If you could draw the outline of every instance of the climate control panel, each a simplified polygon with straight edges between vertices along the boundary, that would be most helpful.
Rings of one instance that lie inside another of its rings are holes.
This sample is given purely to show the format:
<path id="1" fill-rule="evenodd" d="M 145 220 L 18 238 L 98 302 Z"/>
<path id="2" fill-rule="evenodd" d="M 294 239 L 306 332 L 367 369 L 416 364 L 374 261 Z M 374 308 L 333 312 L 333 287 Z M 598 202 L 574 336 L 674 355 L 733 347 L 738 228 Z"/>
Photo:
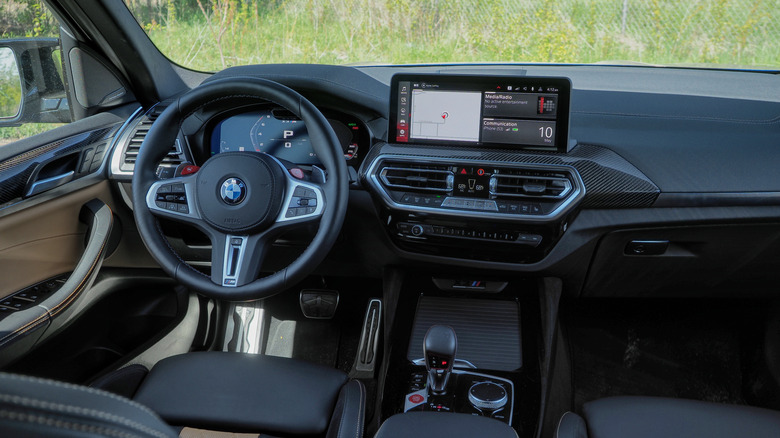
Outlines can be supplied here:
<path id="1" fill-rule="evenodd" d="M 464 161 L 452 162 L 414 159 L 410 157 L 380 156 L 373 161 L 366 174 L 370 186 L 389 208 L 411 212 L 470 218 L 500 219 L 538 223 L 547 223 L 561 220 L 584 196 L 585 188 L 579 175 L 574 168 L 564 165 L 545 165 L 525 163 Z"/>

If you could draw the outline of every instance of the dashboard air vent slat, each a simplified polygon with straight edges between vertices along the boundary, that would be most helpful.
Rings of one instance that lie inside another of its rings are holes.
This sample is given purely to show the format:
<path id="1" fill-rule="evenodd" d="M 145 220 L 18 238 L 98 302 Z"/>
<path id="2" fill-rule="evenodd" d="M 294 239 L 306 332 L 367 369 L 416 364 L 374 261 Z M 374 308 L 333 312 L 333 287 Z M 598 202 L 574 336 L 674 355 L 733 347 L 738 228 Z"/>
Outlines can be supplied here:
<path id="1" fill-rule="evenodd" d="M 561 199 L 568 195 L 572 188 L 572 183 L 565 175 L 535 171 L 516 171 L 509 173 L 494 174 L 491 178 L 490 187 L 491 194 L 497 197 L 526 197 L 556 199 Z"/>
<path id="2" fill-rule="evenodd" d="M 122 170 L 128 171 L 132 171 L 142 144 L 152 125 L 166 107 L 157 104 L 151 111 L 141 117 L 139 121 L 133 129 L 133 133 L 124 150 L 123 157 Z M 177 141 L 160 163 L 164 165 L 175 166 L 183 162 L 181 149 Z"/>
<path id="3" fill-rule="evenodd" d="M 380 175 L 383 184 L 390 188 L 427 192 L 446 192 L 452 189 L 454 175 L 448 166 L 423 165 L 405 164 L 392 165 L 382 168 Z"/>

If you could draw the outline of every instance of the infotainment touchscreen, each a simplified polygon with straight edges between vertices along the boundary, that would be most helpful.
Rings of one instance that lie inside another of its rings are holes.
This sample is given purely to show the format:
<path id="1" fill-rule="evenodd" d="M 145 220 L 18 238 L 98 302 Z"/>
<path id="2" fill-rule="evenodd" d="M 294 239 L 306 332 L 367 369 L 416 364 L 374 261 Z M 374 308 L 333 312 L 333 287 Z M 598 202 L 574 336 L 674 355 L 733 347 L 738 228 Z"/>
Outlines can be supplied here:
<path id="1" fill-rule="evenodd" d="M 569 110 L 571 83 L 568 78 L 446 75 L 433 74 L 423 75 L 398 74 L 393 77 L 391 84 L 391 104 L 389 138 L 391 142 L 412 144 L 473 145 L 504 148 L 566 151 L 568 144 Z"/>

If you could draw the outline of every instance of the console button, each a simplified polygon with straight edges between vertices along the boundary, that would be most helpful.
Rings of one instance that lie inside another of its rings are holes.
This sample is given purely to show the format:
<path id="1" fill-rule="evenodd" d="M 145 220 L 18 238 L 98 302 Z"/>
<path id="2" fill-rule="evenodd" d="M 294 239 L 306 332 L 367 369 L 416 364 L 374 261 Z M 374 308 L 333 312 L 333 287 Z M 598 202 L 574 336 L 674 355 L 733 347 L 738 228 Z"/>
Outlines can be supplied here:
<path id="1" fill-rule="evenodd" d="M 534 214 L 542 214 L 542 208 L 540 204 L 532 204 L 531 207 L 531 213 Z"/>
<path id="2" fill-rule="evenodd" d="M 404 194 L 401 200 L 402 203 L 411 203 L 412 201 L 412 196 L 409 194 Z"/>
<path id="3" fill-rule="evenodd" d="M 541 243 L 542 239 L 542 236 L 534 234 L 520 234 L 517 239 L 518 242 L 526 243 L 533 246 L 537 246 Z"/>

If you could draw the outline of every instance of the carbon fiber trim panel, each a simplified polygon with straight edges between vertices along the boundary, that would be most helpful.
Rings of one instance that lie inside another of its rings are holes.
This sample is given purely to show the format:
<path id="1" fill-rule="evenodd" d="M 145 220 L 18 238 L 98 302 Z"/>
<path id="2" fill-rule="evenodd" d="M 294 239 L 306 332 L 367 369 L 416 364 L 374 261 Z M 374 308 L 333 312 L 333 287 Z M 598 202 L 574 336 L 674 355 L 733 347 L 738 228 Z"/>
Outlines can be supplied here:
<path id="1" fill-rule="evenodd" d="M 512 371 L 522 367 L 520 320 L 518 303 L 511 301 L 469 299 L 421 296 L 418 302 L 407 358 L 412 361 L 423 357 L 423 340 L 427 331 L 432 325 L 439 324 L 448 325 L 454 329 L 458 338 L 456 358 L 469 361 L 479 369 L 489 370 Z"/>
<path id="2" fill-rule="evenodd" d="M 81 150 L 90 145 L 105 141 L 113 130 L 114 126 L 103 128 L 69 137 L 58 141 L 41 146 L 8 159 L 0 163 L 0 206 L 13 200 L 22 197 L 27 182 L 37 165 L 49 159 Z"/>
<path id="3" fill-rule="evenodd" d="M 580 144 L 567 154 L 546 152 L 511 151 L 489 149 L 477 150 L 473 148 L 409 146 L 379 143 L 372 148 L 360 171 L 361 181 L 366 182 L 366 171 L 376 157 L 392 155 L 412 157 L 422 157 L 445 162 L 457 160 L 476 160 L 515 163 L 568 165 L 577 169 L 584 183 L 586 194 L 582 204 L 582 208 L 639 208 L 652 206 L 660 191 L 656 185 L 634 166 L 611 150 L 601 146 Z"/>

